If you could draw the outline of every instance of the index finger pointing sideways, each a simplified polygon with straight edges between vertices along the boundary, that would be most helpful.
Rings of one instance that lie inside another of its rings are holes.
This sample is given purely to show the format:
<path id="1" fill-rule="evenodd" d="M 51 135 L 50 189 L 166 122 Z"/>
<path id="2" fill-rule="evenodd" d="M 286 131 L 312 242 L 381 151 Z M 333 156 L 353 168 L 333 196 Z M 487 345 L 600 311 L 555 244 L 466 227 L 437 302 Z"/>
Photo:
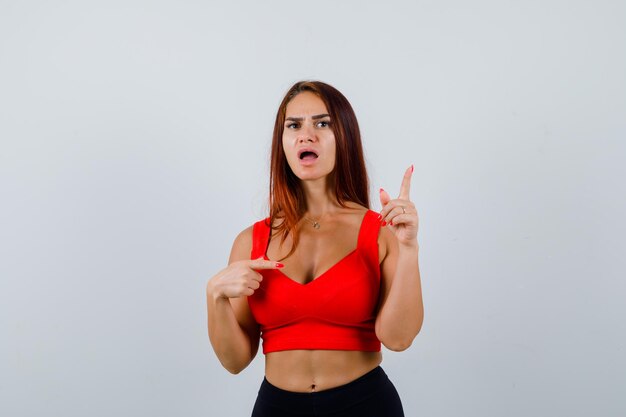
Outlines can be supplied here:
<path id="1" fill-rule="evenodd" d="M 274 261 L 266 260 L 261 258 L 249 261 L 249 264 L 250 268 L 255 269 L 274 269 L 281 268 L 284 266 L 282 263 Z"/>

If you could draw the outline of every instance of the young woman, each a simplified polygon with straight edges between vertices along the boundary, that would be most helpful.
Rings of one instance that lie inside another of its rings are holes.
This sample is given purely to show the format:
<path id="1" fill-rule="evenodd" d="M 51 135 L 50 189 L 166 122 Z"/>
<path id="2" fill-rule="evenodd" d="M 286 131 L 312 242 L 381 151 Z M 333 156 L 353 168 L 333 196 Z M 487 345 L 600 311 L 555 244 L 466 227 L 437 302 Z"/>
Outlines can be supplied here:
<path id="1" fill-rule="evenodd" d="M 422 327 L 423 308 L 418 259 L 418 214 L 409 197 L 412 166 L 405 172 L 398 198 L 393 199 L 380 188 L 381 212 L 369 210 L 369 188 L 357 119 L 347 99 L 332 86 L 318 81 L 301 81 L 291 87 L 279 107 L 273 134 L 270 175 L 269 216 L 242 231 L 235 239 L 227 267 L 209 279 L 207 286 L 208 331 L 211 344 L 223 366 L 234 375 L 241 372 L 256 356 L 261 338 L 265 357 L 265 372 L 252 413 L 252 417 L 319 416 L 404 417 L 402 403 L 394 386 L 380 366 L 382 360 L 381 343 L 394 352 L 407 349 Z"/>

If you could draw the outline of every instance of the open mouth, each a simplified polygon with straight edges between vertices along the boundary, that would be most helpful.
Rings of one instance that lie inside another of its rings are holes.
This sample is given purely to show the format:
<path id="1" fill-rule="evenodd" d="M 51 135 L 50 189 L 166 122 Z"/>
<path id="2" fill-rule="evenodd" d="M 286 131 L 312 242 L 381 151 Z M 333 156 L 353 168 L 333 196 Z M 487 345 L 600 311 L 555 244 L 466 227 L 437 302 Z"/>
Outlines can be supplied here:
<path id="1" fill-rule="evenodd" d="M 299 155 L 299 159 L 302 160 L 310 160 L 317 159 L 318 157 L 318 156 L 315 152 L 311 151 L 304 151 Z"/>

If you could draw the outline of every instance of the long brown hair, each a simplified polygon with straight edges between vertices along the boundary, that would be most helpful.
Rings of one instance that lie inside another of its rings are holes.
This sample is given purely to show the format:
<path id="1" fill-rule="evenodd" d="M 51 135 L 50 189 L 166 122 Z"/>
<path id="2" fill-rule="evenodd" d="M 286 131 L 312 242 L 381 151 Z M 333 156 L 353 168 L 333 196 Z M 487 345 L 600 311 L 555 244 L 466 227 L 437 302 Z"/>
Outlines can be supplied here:
<path id="1" fill-rule="evenodd" d="M 335 197 L 342 207 L 347 207 L 345 203 L 349 201 L 357 203 L 369 209 L 369 187 L 362 146 L 360 132 L 356 116 L 350 104 L 343 94 L 333 87 L 322 81 L 298 81 L 287 91 L 277 111 L 271 148 L 269 207 L 270 227 L 276 219 L 282 219 L 279 225 L 272 227 L 281 234 L 281 246 L 291 232 L 293 243 L 291 250 L 283 259 L 288 258 L 296 249 L 299 239 L 299 234 L 296 226 L 306 211 L 306 201 L 300 180 L 292 171 L 287 161 L 282 142 L 287 105 L 297 94 L 306 91 L 316 94 L 324 103 L 331 119 L 330 125 L 336 139 L 336 158 L 333 172 Z"/>

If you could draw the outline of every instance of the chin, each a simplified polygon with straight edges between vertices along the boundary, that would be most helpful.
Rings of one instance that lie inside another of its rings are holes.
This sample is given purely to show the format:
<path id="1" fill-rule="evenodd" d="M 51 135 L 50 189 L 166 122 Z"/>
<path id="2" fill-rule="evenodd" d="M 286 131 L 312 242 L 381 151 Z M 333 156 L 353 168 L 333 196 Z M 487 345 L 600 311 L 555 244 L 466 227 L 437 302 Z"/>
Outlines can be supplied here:
<path id="1" fill-rule="evenodd" d="M 326 177 L 330 177 L 333 173 L 333 167 L 322 167 L 316 166 L 312 168 L 303 167 L 298 165 L 295 170 L 291 165 L 290 167 L 295 176 L 301 180 L 317 180 Z"/>
<path id="2" fill-rule="evenodd" d="M 301 180 L 315 180 L 320 178 L 324 176 L 323 175 L 319 175 L 315 173 L 309 172 L 308 173 L 304 173 L 300 175 L 295 175 Z"/>

